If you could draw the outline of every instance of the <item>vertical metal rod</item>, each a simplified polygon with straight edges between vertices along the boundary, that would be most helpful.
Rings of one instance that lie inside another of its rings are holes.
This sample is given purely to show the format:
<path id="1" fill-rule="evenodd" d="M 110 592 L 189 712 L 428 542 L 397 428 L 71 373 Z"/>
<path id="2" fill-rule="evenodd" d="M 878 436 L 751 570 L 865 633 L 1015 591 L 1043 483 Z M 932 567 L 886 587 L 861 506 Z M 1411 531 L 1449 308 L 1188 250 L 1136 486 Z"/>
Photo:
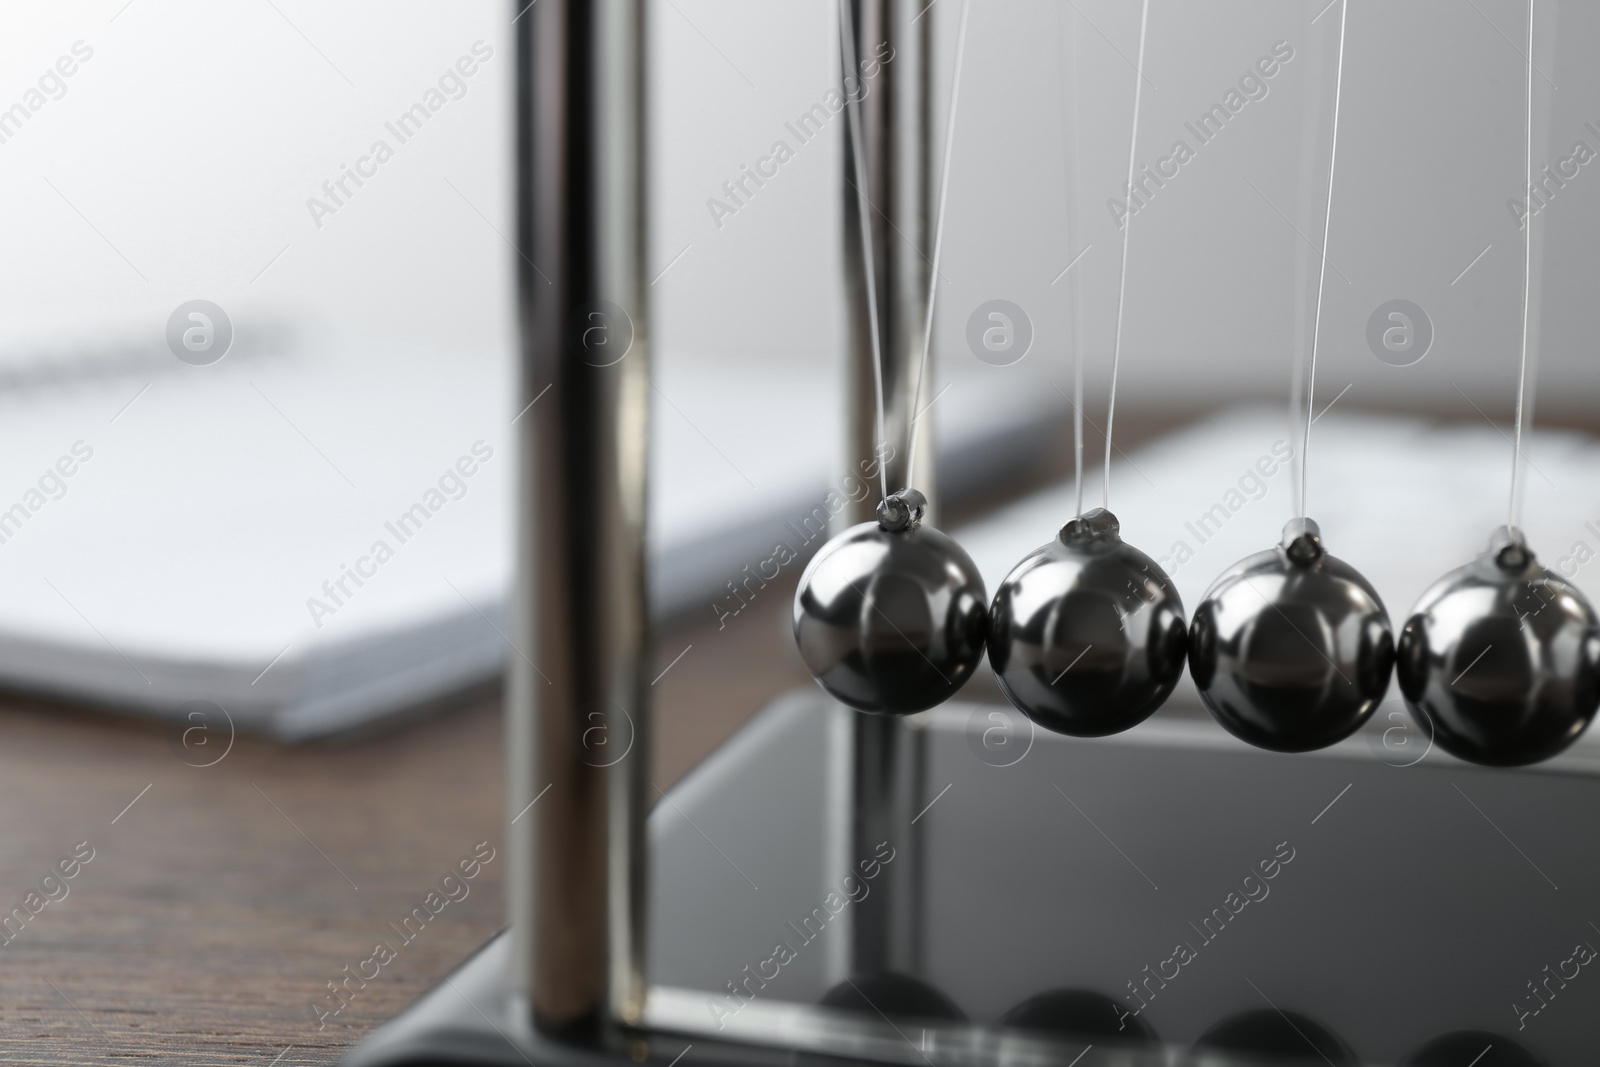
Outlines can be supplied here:
<path id="1" fill-rule="evenodd" d="M 646 451 L 649 393 L 645 191 L 644 14 L 642 0 L 517 0 L 517 287 L 521 334 L 517 570 L 507 725 L 511 830 L 510 909 L 515 987 L 541 1031 L 561 1034 L 639 1018 L 644 998 L 645 828 L 649 796 L 649 712 L 643 666 L 648 649 L 645 555 Z"/>
<path id="2" fill-rule="evenodd" d="M 915 398 L 932 266 L 931 47 L 934 16 L 924 0 L 847 0 L 845 7 L 859 70 L 843 72 L 845 89 L 858 96 L 875 279 L 866 278 L 853 139 L 844 137 L 843 182 L 843 269 L 846 291 L 849 470 L 861 471 L 861 462 L 882 457 L 891 493 L 912 484 L 930 499 L 926 521 L 934 522 L 934 450 L 928 405 L 934 394 L 931 373 Z M 923 795 L 924 731 L 898 716 L 852 715 L 851 830 L 839 861 L 850 871 L 886 840 L 897 854 L 875 891 L 852 911 L 848 968 L 853 975 L 889 971 L 913 975 L 919 968 L 920 850 L 911 824 Z M 876 283 L 884 389 L 884 441 L 877 440 L 876 392 L 866 286 Z M 878 500 L 873 493 L 838 516 L 843 527 L 873 519 Z M 907 469 L 910 424 L 916 418 L 922 438 L 915 472 Z"/>
<path id="3" fill-rule="evenodd" d="M 876 285 L 884 379 L 884 441 L 878 441 L 874 372 L 854 151 L 850 137 L 844 138 L 843 181 L 843 269 L 846 299 L 849 470 L 856 472 L 883 447 L 890 493 L 914 484 L 930 501 L 925 521 L 935 522 L 931 412 L 924 410 L 934 394 L 930 378 L 922 383 L 922 395 L 913 399 L 924 333 L 932 250 L 930 63 L 933 14 L 913 0 L 847 0 L 857 71 L 844 71 L 845 89 L 858 97 Z M 872 519 L 878 500 L 873 493 L 838 516 L 844 527 Z M 916 472 L 907 471 L 910 423 L 916 418 L 922 435 Z"/>

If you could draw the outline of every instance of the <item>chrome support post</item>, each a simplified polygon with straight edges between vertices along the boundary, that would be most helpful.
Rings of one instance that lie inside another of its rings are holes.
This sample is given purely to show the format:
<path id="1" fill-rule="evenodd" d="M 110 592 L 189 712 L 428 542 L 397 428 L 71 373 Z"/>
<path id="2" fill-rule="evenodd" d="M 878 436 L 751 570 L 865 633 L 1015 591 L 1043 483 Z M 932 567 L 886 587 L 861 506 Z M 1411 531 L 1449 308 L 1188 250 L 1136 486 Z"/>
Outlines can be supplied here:
<path id="1" fill-rule="evenodd" d="M 879 440 L 877 400 L 853 138 L 845 136 L 843 167 L 843 269 L 846 302 L 849 470 L 855 474 L 884 447 L 890 493 L 912 485 L 929 499 L 924 521 L 937 523 L 931 430 L 926 411 L 919 420 L 921 439 L 916 472 L 908 471 L 908 429 L 931 395 L 931 374 L 913 399 L 923 349 L 932 251 L 930 62 L 933 15 L 914 0 L 846 0 L 856 71 L 843 70 L 844 87 L 858 102 L 849 113 L 859 116 L 875 277 L 884 389 L 883 441 Z M 878 499 L 875 491 L 840 514 L 841 528 L 873 518 Z"/>
<path id="2" fill-rule="evenodd" d="M 649 710 L 643 666 L 648 652 L 645 545 L 646 461 L 649 397 L 645 169 L 645 41 L 643 0 L 516 0 L 517 297 L 521 328 L 517 568 L 507 721 L 511 868 L 509 889 L 514 986 L 540 1032 L 558 1034 L 639 1019 L 644 1001 L 645 819 L 649 798 Z"/>

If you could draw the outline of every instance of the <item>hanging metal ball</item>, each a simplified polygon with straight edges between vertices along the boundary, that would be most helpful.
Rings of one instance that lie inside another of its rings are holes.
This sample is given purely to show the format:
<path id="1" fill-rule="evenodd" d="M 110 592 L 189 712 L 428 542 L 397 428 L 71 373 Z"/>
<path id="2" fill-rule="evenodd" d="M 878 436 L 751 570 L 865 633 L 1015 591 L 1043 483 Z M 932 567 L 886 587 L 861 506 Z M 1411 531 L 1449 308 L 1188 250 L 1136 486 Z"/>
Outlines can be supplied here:
<path id="1" fill-rule="evenodd" d="M 792 608 L 794 633 L 802 660 L 822 687 L 841 702 L 867 713 L 910 714 L 941 704 L 963 686 L 982 658 L 987 630 L 987 598 L 979 570 L 964 550 L 948 536 L 920 522 L 926 503 L 919 491 L 905 490 L 890 497 L 878 508 L 878 521 L 860 524 L 828 541 L 804 569 Z"/>
<path id="2" fill-rule="evenodd" d="M 1442 577 L 1422 595 L 1401 634 L 1398 653 L 1399 685 L 1414 718 L 1430 722 L 1437 745 L 1459 758 L 1483 765 L 1517 766 L 1549 759 L 1571 745 L 1590 723 L 1600 702 L 1600 623 L 1588 601 L 1571 582 L 1539 565 L 1517 529 L 1502 527 L 1494 536 L 1487 551 L 1470 563 Z"/>
<path id="3" fill-rule="evenodd" d="M 1124 731 L 1143 721 L 1170 696 L 1182 673 L 1188 641 L 1183 607 L 1174 583 L 1151 558 L 1121 540 L 1118 519 L 1102 507 L 1068 522 L 1055 539 L 1030 554 L 1013 569 L 997 591 L 990 610 L 989 657 L 1000 687 L 1011 702 L 1040 726 L 1076 737 L 1097 737 Z"/>
<path id="4" fill-rule="evenodd" d="M 1370 583 L 1355 569 L 1325 551 L 1317 525 L 1307 518 L 1287 523 L 1280 546 L 1248 557 L 1227 570 L 1213 583 L 1195 613 L 1189 634 L 1190 672 L 1211 715 L 1232 734 L 1257 747 L 1283 752 L 1304 752 L 1329 746 L 1354 733 L 1370 716 L 1387 691 L 1395 656 L 1393 635 L 1383 603 Z"/>

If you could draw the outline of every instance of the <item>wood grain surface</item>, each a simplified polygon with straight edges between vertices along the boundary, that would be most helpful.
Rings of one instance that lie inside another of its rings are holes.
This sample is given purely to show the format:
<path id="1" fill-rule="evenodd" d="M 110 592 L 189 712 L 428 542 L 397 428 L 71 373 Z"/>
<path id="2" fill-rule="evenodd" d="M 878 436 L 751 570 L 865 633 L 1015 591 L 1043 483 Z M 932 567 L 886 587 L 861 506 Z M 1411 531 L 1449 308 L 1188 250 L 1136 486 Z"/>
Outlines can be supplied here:
<path id="1" fill-rule="evenodd" d="M 180 745 L 176 728 L 15 697 L 0 702 L 0 907 L 37 909 L 0 950 L 0 1062 L 37 1064 L 325 1064 L 433 985 L 503 925 L 505 864 L 501 708 L 495 692 L 374 735 L 289 747 L 241 736 L 213 767 Z M 778 691 L 808 682 L 781 638 L 791 589 L 773 586 L 728 625 L 676 626 L 659 637 L 653 675 L 671 665 L 657 683 L 655 782 L 666 790 Z M 482 841 L 496 851 L 459 900 L 447 903 L 405 943 L 394 929 Z M 318 1017 L 338 1005 L 327 985 L 366 965 L 380 940 L 398 950 L 335 1016 Z M 94 854 L 71 879 L 61 881 L 56 864 L 84 841 Z"/>

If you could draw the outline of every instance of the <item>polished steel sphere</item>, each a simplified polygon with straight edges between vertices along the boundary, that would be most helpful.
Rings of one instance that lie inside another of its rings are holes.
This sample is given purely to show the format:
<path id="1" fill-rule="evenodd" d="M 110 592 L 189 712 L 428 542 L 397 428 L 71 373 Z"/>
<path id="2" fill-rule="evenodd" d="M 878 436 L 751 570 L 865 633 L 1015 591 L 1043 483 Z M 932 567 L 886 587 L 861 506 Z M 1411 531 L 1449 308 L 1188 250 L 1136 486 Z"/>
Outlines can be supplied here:
<path id="1" fill-rule="evenodd" d="M 1352 734 L 1366 721 L 1386 693 L 1395 657 L 1393 636 L 1386 611 L 1376 591 L 1357 570 L 1325 552 L 1316 523 L 1298 518 L 1286 525 L 1281 546 L 1250 556 L 1223 573 L 1211 586 L 1195 613 L 1190 633 L 1189 656 L 1191 675 L 1214 718 L 1231 733 L 1254 746 L 1281 752 L 1301 752 L 1327 747 Z"/>
<path id="2" fill-rule="evenodd" d="M 1188 636 L 1181 600 L 1172 581 L 1150 557 L 1122 541 L 1117 517 L 1105 509 L 1096 509 L 1066 524 L 1055 539 L 1024 558 L 1000 585 L 990 609 L 989 658 L 1001 688 L 1010 701 L 1036 723 L 1055 732 L 1081 737 L 1103 736 L 1126 730 L 1143 721 L 1170 696 L 1183 670 Z"/>
<path id="3" fill-rule="evenodd" d="M 810 562 L 801 578 L 793 609 L 794 633 L 801 657 L 811 674 L 836 699 L 863 712 L 909 714 L 929 709 L 948 699 L 968 680 L 982 657 L 987 629 L 987 596 L 977 567 L 962 548 L 939 530 L 921 524 L 922 497 L 914 491 L 903 491 L 879 507 L 879 521 L 860 524 L 831 539 Z"/>
<path id="4" fill-rule="evenodd" d="M 1430 721 L 1437 744 L 1455 756 L 1481 765 L 1514 766 L 1545 760 L 1568 747 L 1590 723 L 1600 702 L 1600 623 L 1586 599 L 1571 582 L 1539 565 L 1516 530 L 1501 528 L 1483 555 L 1436 581 L 1420 598 L 1399 639 L 1397 671 L 1401 690 L 1414 717 Z"/>

